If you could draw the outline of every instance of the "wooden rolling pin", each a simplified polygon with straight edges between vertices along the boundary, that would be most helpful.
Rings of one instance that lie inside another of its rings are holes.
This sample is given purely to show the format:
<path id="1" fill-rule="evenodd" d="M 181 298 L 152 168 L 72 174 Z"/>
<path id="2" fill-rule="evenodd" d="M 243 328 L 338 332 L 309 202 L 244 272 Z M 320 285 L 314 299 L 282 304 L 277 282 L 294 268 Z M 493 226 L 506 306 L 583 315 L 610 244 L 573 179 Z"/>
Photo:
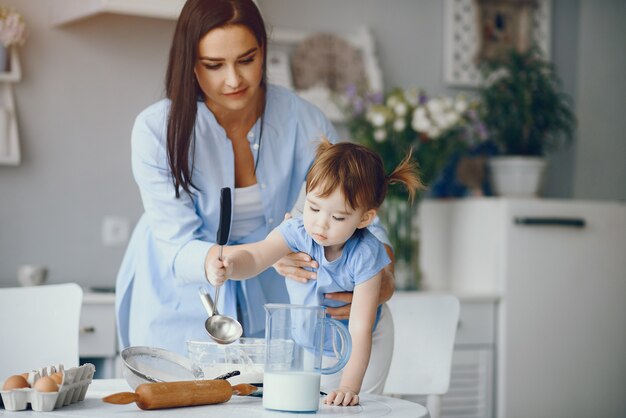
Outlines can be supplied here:
<path id="1" fill-rule="evenodd" d="M 189 381 L 154 383 L 145 383 L 138 386 L 134 392 L 125 392 L 113 394 L 101 399 L 105 402 L 115 404 L 128 404 L 134 401 L 140 409 L 147 410 L 192 406 L 222 403 L 228 401 L 233 394 L 243 396 L 247 395 L 257 390 L 256 386 L 245 384 L 240 384 L 233 386 L 226 380 L 197 380 Z"/>

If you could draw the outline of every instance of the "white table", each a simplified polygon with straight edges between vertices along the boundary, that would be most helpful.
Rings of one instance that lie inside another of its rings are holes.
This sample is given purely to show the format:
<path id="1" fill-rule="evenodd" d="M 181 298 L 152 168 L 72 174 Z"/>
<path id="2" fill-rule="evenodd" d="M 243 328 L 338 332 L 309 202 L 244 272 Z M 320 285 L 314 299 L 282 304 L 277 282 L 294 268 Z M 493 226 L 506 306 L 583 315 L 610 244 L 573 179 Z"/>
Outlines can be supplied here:
<path id="1" fill-rule="evenodd" d="M 131 418 L 135 417 L 148 418 L 170 418 L 174 415 L 186 418 L 205 418 L 209 416 L 216 416 L 238 418 L 246 417 L 281 418 L 290 418 L 299 416 L 314 417 L 336 417 L 355 416 L 367 418 L 383 417 L 412 418 L 430 417 L 426 408 L 418 404 L 403 400 L 384 396 L 364 394 L 361 398 L 361 405 L 350 407 L 342 407 L 322 405 L 316 414 L 307 413 L 303 414 L 282 412 L 265 410 L 262 406 L 262 399 L 255 397 L 241 397 L 233 396 L 228 402 L 221 404 L 171 409 L 144 411 L 138 408 L 134 403 L 126 405 L 113 405 L 102 402 L 101 398 L 112 393 L 132 391 L 124 379 L 97 379 L 92 382 L 87 393 L 85 400 L 48 412 L 35 412 L 30 409 L 12 412 L 0 408 L 0 416 L 31 417 L 78 417 L 87 418 L 100 417 L 104 418 L 117 417 Z"/>

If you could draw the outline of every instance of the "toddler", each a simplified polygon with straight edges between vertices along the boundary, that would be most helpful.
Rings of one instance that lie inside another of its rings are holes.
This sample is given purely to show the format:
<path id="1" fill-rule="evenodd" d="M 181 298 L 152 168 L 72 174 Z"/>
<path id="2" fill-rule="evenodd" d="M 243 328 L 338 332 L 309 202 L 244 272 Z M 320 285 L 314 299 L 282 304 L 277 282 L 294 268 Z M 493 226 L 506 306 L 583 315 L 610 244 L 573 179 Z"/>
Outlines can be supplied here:
<path id="1" fill-rule="evenodd" d="M 208 281 L 218 287 L 228 278 L 241 279 L 252 277 L 271 266 L 282 257 L 292 252 L 305 252 L 318 262 L 317 278 L 304 283 L 287 280 L 290 303 L 304 305 L 327 305 L 323 295 L 335 292 L 354 292 L 348 326 L 352 341 L 352 354 L 340 376 L 339 387 L 329 393 L 325 401 L 329 404 L 349 406 L 359 404 L 359 395 L 371 355 L 376 352 L 378 338 L 371 339 L 382 311 L 378 301 L 382 269 L 391 262 L 382 243 L 365 228 L 375 219 L 379 207 L 383 202 L 389 184 L 403 183 L 409 191 L 410 199 L 421 185 L 410 152 L 389 176 L 385 174 L 381 157 L 364 146 L 348 142 L 333 144 L 324 139 L 318 147 L 316 158 L 306 177 L 306 199 L 302 216 L 286 220 L 269 234 L 263 241 L 231 247 L 228 255 L 220 262 L 214 250 L 205 267 Z M 379 356 L 386 357 L 386 364 L 390 364 L 392 352 L 388 349 Z M 387 370 L 378 370 L 382 375 L 383 385 Z"/>

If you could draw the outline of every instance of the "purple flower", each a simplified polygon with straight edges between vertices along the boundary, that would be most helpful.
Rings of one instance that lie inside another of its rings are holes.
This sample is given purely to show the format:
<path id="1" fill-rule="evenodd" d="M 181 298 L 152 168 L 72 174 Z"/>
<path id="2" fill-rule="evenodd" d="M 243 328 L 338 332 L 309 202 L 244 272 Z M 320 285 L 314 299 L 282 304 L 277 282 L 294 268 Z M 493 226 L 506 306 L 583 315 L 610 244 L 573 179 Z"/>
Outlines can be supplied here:
<path id="1" fill-rule="evenodd" d="M 478 121 L 475 125 L 475 131 L 477 132 L 478 136 L 481 140 L 485 140 L 487 139 L 489 134 L 485 124 L 482 121 Z"/>
<path id="2" fill-rule="evenodd" d="M 367 100 L 371 103 L 375 105 L 382 104 L 384 100 L 384 96 L 382 92 L 376 92 L 372 93 L 368 93 L 367 96 Z"/>
<path id="3" fill-rule="evenodd" d="M 364 100 L 360 97 L 355 97 L 352 102 L 352 107 L 354 116 L 355 115 L 361 115 L 365 110 L 365 105 Z"/>
<path id="4" fill-rule="evenodd" d="M 356 86 L 352 84 L 350 84 L 346 87 L 345 92 L 346 96 L 350 101 L 357 97 L 357 93 L 358 93 Z"/>

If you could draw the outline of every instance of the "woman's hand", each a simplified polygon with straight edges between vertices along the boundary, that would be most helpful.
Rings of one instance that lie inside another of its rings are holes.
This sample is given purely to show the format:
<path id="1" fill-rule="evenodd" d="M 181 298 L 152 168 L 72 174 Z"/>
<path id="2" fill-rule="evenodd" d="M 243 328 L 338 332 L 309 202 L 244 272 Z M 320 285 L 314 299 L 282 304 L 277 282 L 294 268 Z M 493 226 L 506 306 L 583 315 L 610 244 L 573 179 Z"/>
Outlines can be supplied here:
<path id="1" fill-rule="evenodd" d="M 304 269 L 304 267 L 318 268 L 318 263 L 312 259 L 308 254 L 301 252 L 296 253 L 292 253 L 282 258 L 273 265 L 274 269 L 281 275 L 287 278 L 303 283 L 305 283 L 309 280 L 316 278 L 316 273 Z"/>
<path id="2" fill-rule="evenodd" d="M 358 393 L 346 387 L 341 387 L 329 393 L 325 399 L 325 403 L 329 405 L 344 406 L 353 406 L 359 404 L 359 397 Z"/>
<path id="3" fill-rule="evenodd" d="M 351 306 L 353 295 L 351 292 L 338 292 L 325 294 L 325 298 L 342 302 L 346 304 L 339 307 L 327 307 L 327 312 L 333 319 L 342 320 L 347 320 L 350 316 Z M 391 298 L 395 289 L 395 280 L 393 264 L 394 264 L 394 259 L 392 251 L 389 247 L 385 246 L 386 249 L 392 261 L 392 263 L 385 267 L 382 271 L 382 277 L 379 298 L 379 304 L 383 304 Z"/>
<path id="4" fill-rule="evenodd" d="M 208 281 L 214 286 L 220 286 L 232 275 L 234 263 L 225 256 L 221 261 L 214 252 L 211 248 L 205 260 L 205 274 Z"/>

